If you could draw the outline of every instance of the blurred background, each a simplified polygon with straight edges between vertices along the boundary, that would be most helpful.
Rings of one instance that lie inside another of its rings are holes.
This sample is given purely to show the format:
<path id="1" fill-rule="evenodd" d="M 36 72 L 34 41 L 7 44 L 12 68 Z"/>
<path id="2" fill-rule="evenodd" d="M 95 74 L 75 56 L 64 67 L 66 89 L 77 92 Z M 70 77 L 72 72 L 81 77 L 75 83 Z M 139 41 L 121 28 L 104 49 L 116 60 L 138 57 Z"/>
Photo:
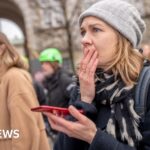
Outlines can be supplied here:
<path id="1" fill-rule="evenodd" d="M 5 33 L 7 35 L 11 42 L 17 49 L 19 53 L 27 58 L 30 64 L 30 70 L 32 74 L 38 71 L 40 67 L 38 60 L 39 52 L 48 47 L 55 47 L 61 50 L 64 60 L 64 67 L 68 69 L 71 73 L 75 67 L 78 63 L 82 55 L 80 44 L 80 34 L 78 24 L 78 19 L 79 15 L 82 11 L 90 6 L 90 5 L 99 0 L 0 0 L 0 31 Z M 150 44 L 150 0 L 127 0 L 132 3 L 137 7 L 145 21 L 146 21 L 147 27 L 142 44 Z"/>

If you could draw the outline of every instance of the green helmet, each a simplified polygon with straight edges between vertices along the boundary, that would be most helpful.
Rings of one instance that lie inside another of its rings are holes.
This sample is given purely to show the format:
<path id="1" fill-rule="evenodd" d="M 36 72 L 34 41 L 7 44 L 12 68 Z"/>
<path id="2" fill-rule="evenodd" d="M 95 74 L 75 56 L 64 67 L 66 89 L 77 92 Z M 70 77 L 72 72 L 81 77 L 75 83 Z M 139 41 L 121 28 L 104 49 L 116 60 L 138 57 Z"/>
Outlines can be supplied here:
<path id="1" fill-rule="evenodd" d="M 60 65 L 61 63 L 62 65 L 62 58 L 61 54 L 59 50 L 55 48 L 48 48 L 44 50 L 40 53 L 39 60 L 41 62 L 51 62 L 58 61 Z"/>

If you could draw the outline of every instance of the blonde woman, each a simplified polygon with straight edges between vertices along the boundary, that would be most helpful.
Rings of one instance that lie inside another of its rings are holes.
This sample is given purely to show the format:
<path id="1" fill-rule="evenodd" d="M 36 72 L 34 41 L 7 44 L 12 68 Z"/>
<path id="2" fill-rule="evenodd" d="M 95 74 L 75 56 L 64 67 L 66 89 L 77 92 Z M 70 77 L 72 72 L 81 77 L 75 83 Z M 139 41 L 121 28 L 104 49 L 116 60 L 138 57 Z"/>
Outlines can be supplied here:
<path id="1" fill-rule="evenodd" d="M 7 38 L 3 33 L 0 33 L 0 132 L 1 130 L 0 137 L 0 149 L 5 150 L 44 150 L 49 150 L 49 147 L 45 131 L 45 127 L 42 118 L 41 114 L 34 113 L 29 110 L 33 107 L 38 106 L 37 99 L 34 90 L 32 86 L 32 81 L 30 76 L 26 70 L 26 66 L 24 64 L 22 59 L 17 52 L 10 43 Z"/>
<path id="2" fill-rule="evenodd" d="M 79 16 L 79 21 L 82 38 L 81 44 L 82 44 L 84 56 L 80 64 L 76 89 L 75 89 L 70 102 L 74 106 L 70 106 L 69 110 L 72 117 L 68 118 L 69 120 L 56 116 L 51 113 L 46 113 L 53 129 L 57 130 L 61 132 L 54 146 L 54 150 L 130 150 L 150 150 L 150 88 L 149 91 L 149 95 L 147 98 L 147 110 L 144 116 L 140 119 L 134 108 L 134 100 L 135 89 L 134 89 L 141 71 L 144 65 L 144 60 L 141 54 L 136 49 L 141 41 L 142 39 L 142 35 L 145 29 L 145 24 L 135 7 L 125 1 L 119 0 L 103 0 L 96 3 Z M 81 114 L 76 109 L 84 109 L 85 115 Z"/>

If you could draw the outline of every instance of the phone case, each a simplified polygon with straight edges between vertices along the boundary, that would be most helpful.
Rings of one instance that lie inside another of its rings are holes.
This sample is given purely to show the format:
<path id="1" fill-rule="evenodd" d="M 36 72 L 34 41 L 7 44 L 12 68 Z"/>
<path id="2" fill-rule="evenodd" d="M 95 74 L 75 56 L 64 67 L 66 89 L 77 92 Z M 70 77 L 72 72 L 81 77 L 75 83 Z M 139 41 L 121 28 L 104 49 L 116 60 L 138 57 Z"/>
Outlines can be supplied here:
<path id="1" fill-rule="evenodd" d="M 50 113 L 58 112 L 56 113 L 66 115 L 70 114 L 68 108 L 64 108 L 51 106 L 42 105 L 42 106 L 31 108 L 31 111 L 38 112 L 52 112 Z M 83 110 L 79 110 L 80 113 L 84 114 Z"/>

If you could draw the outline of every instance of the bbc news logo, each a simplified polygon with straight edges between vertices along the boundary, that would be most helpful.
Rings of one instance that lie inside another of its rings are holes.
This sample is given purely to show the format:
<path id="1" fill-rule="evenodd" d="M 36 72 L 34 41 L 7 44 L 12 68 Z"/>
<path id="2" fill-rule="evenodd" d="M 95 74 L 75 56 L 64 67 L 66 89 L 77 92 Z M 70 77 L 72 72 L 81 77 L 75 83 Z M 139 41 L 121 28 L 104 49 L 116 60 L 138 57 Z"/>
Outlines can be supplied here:
<path id="1" fill-rule="evenodd" d="M 19 130 L 15 129 L 13 130 L 0 130 L 0 139 L 7 139 L 11 138 L 18 139 L 19 137 Z"/>

